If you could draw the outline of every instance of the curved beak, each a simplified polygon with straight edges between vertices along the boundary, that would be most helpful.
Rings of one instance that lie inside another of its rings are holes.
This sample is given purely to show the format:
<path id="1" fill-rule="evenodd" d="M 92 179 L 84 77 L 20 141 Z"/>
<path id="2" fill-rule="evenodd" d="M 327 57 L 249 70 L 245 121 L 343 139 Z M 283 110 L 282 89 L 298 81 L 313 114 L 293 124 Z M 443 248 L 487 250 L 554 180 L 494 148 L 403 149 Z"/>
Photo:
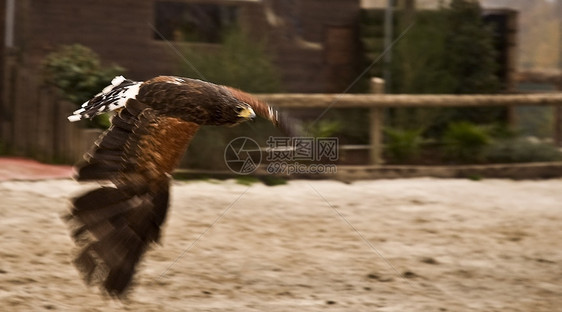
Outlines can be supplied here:
<path id="1" fill-rule="evenodd" d="M 238 115 L 238 117 L 246 119 L 252 119 L 256 117 L 256 115 L 252 108 L 250 107 L 246 107 L 240 111 Z"/>

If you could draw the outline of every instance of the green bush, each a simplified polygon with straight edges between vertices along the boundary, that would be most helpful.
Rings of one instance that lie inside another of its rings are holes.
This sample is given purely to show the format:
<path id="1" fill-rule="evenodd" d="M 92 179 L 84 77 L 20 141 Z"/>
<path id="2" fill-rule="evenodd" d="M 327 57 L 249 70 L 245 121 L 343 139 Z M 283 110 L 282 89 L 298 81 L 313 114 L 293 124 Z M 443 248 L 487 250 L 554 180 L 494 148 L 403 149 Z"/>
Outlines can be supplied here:
<path id="1" fill-rule="evenodd" d="M 460 94 L 494 93 L 498 91 L 500 87 L 497 71 L 498 65 L 496 59 L 498 53 L 494 46 L 493 33 L 490 28 L 485 25 L 482 16 L 482 9 L 478 1 L 468 0 L 451 0 L 450 8 L 446 10 L 447 26 L 444 30 L 445 34 L 444 48 L 446 52 L 443 60 L 448 72 L 454 79 L 453 93 Z"/>
<path id="2" fill-rule="evenodd" d="M 535 142 L 525 138 L 512 138 L 495 141 L 488 146 L 485 152 L 485 157 L 488 161 L 498 163 L 510 163 L 533 162 L 538 162 L 557 161 L 562 160 L 562 154 L 556 147 L 551 144 L 544 143 L 539 141 Z"/>
<path id="3" fill-rule="evenodd" d="M 191 44 L 183 51 L 185 56 L 189 63 L 182 63 L 182 75 L 189 77 L 238 88 L 248 92 L 263 93 L 274 93 L 280 91 L 280 76 L 274 64 L 270 55 L 266 50 L 265 42 L 256 42 L 251 40 L 244 32 L 236 27 L 225 34 L 221 42 L 221 46 L 216 50 L 204 51 Z"/>
<path id="4" fill-rule="evenodd" d="M 491 137 L 485 128 L 468 122 L 457 122 L 449 124 L 445 131 L 442 138 L 444 156 L 452 161 L 467 162 L 479 162 L 484 160 L 484 152 L 486 147 L 491 141 Z"/>
<path id="5" fill-rule="evenodd" d="M 45 83 L 56 87 L 60 92 L 63 98 L 79 106 L 86 101 L 91 98 L 109 84 L 114 77 L 123 73 L 124 69 L 116 65 L 106 66 L 102 66 L 99 56 L 89 48 L 78 44 L 72 45 L 64 45 L 48 55 L 42 63 L 42 71 Z M 107 116 L 100 116 L 95 118 L 94 125 L 105 129 L 109 125 Z"/>
<path id="6" fill-rule="evenodd" d="M 114 65 L 106 67 L 102 66 L 98 55 L 87 47 L 78 44 L 62 46 L 58 49 L 47 56 L 42 65 L 42 69 L 46 83 L 53 85 L 62 91 L 63 96 L 68 100 L 79 105 L 86 101 L 99 92 L 110 83 L 114 77 L 123 73 L 124 69 L 118 66 Z"/>
<path id="7" fill-rule="evenodd" d="M 390 67 L 392 78 L 389 83 L 390 93 L 411 94 L 468 94 L 495 93 L 501 90 L 502 86 L 498 77 L 496 58 L 498 52 L 494 44 L 494 34 L 482 18 L 482 9 L 478 1 L 464 0 L 452 0 L 438 10 L 421 10 L 416 12 L 415 24 L 395 45 L 392 50 L 393 55 Z M 494 122 L 498 120 L 507 120 L 507 111 L 504 107 L 438 108 L 422 108 L 389 108 L 385 117 L 385 122 L 395 128 L 424 128 L 426 137 L 439 138 L 450 122 L 457 121 L 468 121 L 481 124 Z M 381 25 L 380 21 L 384 19 L 384 11 L 367 10 L 362 13 L 362 42 L 382 42 L 383 34 L 373 25 Z M 365 66 L 371 63 L 383 50 L 382 43 L 378 45 L 363 45 L 364 52 L 369 60 Z M 400 9 L 396 14 L 395 36 L 401 34 L 410 21 Z M 371 76 L 382 76 L 384 62 L 379 62 L 372 68 Z"/>
<path id="8" fill-rule="evenodd" d="M 493 32 L 484 22 L 482 18 L 482 9 L 478 1 L 466 0 L 452 0 L 449 6 L 436 10 L 416 12 L 416 24 L 408 32 L 404 38 L 397 43 L 393 50 L 392 75 L 392 82 L 391 89 L 393 93 L 405 93 L 418 94 L 422 93 L 445 94 L 464 94 L 493 93 L 498 91 L 500 87 L 497 71 L 496 57 L 498 53 L 494 45 Z M 403 12 L 398 12 L 396 18 L 400 21 L 405 18 Z M 400 33 L 403 29 L 398 28 L 396 34 Z"/>
<path id="9" fill-rule="evenodd" d="M 423 141 L 421 136 L 422 130 L 409 130 L 386 128 L 384 131 L 386 138 L 384 146 L 386 154 L 393 161 L 403 162 L 404 161 L 410 161 L 416 158 L 420 152 L 422 141 Z"/>
<path id="10" fill-rule="evenodd" d="M 322 119 L 315 122 L 308 122 L 305 126 L 305 133 L 310 136 L 315 137 L 331 137 L 336 136 L 336 134 L 342 130 L 342 125 L 341 121 L 337 120 L 324 120 Z"/>

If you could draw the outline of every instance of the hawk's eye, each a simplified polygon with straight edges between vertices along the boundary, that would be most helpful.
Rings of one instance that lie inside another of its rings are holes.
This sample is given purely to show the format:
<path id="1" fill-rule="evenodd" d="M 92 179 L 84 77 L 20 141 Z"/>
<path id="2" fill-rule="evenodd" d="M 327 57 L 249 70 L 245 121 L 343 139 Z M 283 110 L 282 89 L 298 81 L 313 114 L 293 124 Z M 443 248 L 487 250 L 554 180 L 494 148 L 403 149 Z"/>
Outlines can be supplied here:
<path id="1" fill-rule="evenodd" d="M 238 113 L 242 112 L 245 108 L 241 106 L 236 106 L 235 108 L 235 112 Z"/>

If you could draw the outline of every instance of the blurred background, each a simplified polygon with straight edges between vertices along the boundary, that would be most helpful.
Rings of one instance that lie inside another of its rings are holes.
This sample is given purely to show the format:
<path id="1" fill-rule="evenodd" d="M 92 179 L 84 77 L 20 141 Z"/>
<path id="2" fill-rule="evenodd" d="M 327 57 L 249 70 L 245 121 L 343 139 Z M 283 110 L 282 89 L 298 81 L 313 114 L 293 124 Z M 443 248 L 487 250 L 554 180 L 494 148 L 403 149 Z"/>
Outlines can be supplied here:
<path id="1" fill-rule="evenodd" d="M 431 1 L 427 0 L 295 0 L 131 1 L 2 0 L 0 4 L 0 40 L 4 43 L 0 61 L 0 154 L 31 157 L 46 162 L 73 164 L 108 125 L 108 115 L 77 125 L 67 123 L 66 116 L 109 83 L 114 76 L 122 74 L 132 80 L 144 80 L 159 75 L 180 75 L 233 86 L 254 93 L 372 94 L 371 78 L 378 77 L 385 79 L 376 92 L 392 94 L 512 94 L 553 93 L 562 89 L 562 1 L 542 0 Z M 458 164 L 555 161 L 560 159 L 560 110 L 531 101 L 529 105 L 460 107 L 385 107 L 381 124 L 382 150 L 377 164 Z M 330 99 L 322 105 L 312 104 L 290 109 L 291 114 L 302 120 L 307 135 L 339 138 L 342 147 L 340 165 L 372 164 L 372 121 L 369 109 L 350 106 L 327 109 Z M 232 129 L 205 128 L 197 137 L 182 164 L 183 168 L 220 170 L 225 168 L 223 157 L 224 146 L 235 137 L 247 135 L 263 143 L 271 135 L 280 135 L 269 124 L 259 122 Z"/>

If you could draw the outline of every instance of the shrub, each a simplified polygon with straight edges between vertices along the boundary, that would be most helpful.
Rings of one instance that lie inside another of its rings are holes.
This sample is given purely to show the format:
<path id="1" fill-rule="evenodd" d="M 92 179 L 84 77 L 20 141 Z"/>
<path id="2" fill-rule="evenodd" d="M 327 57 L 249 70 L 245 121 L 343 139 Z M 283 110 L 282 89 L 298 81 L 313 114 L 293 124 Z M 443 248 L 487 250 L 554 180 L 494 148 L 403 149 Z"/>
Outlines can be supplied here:
<path id="1" fill-rule="evenodd" d="M 271 56 L 265 48 L 265 42 L 253 42 L 244 32 L 236 27 L 225 34 L 222 39 L 220 49 L 213 51 L 203 51 L 200 49 L 196 49 L 194 45 L 189 45 L 189 49 L 184 50 L 184 54 L 190 64 L 182 64 L 182 74 L 188 77 L 199 79 L 203 79 L 214 83 L 226 85 L 238 88 L 248 92 L 265 93 L 267 92 L 272 93 L 280 91 L 280 76 L 272 61 Z"/>
<path id="2" fill-rule="evenodd" d="M 544 143 L 539 141 L 533 141 L 526 138 L 514 138 L 495 141 L 486 148 L 485 155 L 486 159 L 491 162 L 502 163 L 538 162 L 555 161 L 562 160 L 562 154 L 556 147 L 551 144 Z"/>
<path id="3" fill-rule="evenodd" d="M 487 145 L 491 143 L 491 138 L 487 131 L 483 127 L 467 122 L 456 122 L 449 124 L 443 135 L 442 141 L 444 156 L 454 161 L 467 162 L 478 162 L 484 160 L 484 152 Z"/>
<path id="4" fill-rule="evenodd" d="M 342 130 L 342 123 L 338 120 L 319 120 L 315 122 L 310 122 L 305 125 L 306 134 L 313 137 L 333 137 Z"/>
<path id="5" fill-rule="evenodd" d="M 476 94 L 497 92 L 501 87 L 497 73 L 496 57 L 498 52 L 494 44 L 494 33 L 484 22 L 482 18 L 482 9 L 478 1 L 466 0 L 452 0 L 448 6 L 435 11 L 420 11 L 416 13 L 416 22 L 415 27 L 411 28 L 404 39 L 399 41 L 394 48 L 392 67 L 392 88 L 393 93 Z M 405 15 L 397 11 L 398 20 L 404 19 Z M 377 55 L 380 51 L 372 51 Z"/>
<path id="6" fill-rule="evenodd" d="M 101 65 L 100 57 L 89 48 L 78 44 L 66 45 L 49 54 L 42 63 L 42 71 L 45 83 L 53 86 L 59 90 L 63 98 L 79 106 L 99 92 L 106 86 L 110 84 L 111 80 L 116 76 L 124 72 L 124 68 L 114 65 L 105 67 Z M 94 125 L 105 128 L 109 125 L 107 116 L 100 116 L 95 119 Z"/>
<path id="7" fill-rule="evenodd" d="M 500 85 L 496 72 L 497 68 L 496 57 L 498 53 L 494 46 L 493 33 L 490 28 L 485 25 L 482 18 L 482 9 L 478 1 L 466 0 L 451 0 L 450 7 L 446 12 L 447 20 L 447 28 L 445 28 L 444 61 L 447 71 L 454 79 L 453 93 L 462 94 L 493 93 L 499 91 Z"/>
<path id="8" fill-rule="evenodd" d="M 110 83 L 115 76 L 123 73 L 124 69 L 115 65 L 104 67 L 101 64 L 99 56 L 89 48 L 78 44 L 62 46 L 58 49 L 47 56 L 42 65 L 43 72 L 46 83 L 53 85 L 62 91 L 63 96 L 68 100 L 79 105 L 89 99 Z"/>
<path id="9" fill-rule="evenodd" d="M 426 94 L 466 94 L 497 93 L 502 87 L 498 75 L 498 67 L 496 59 L 498 53 L 494 40 L 494 32 L 483 22 L 482 9 L 478 1 L 466 0 L 452 0 L 438 10 L 416 12 L 415 24 L 393 48 L 393 55 L 391 67 L 392 78 L 389 82 L 391 93 Z M 388 119 L 393 127 L 399 128 L 416 127 L 423 127 L 427 129 L 425 133 L 426 137 L 437 137 L 447 126 L 448 122 L 465 120 L 477 123 L 489 123 L 507 118 L 507 110 L 501 107 L 472 108 L 389 108 Z M 383 41 L 383 28 L 379 26 L 383 17 L 383 12 L 364 11 L 362 25 L 364 48 L 371 63 L 383 50 L 382 44 L 369 44 Z M 407 16 L 402 12 L 396 11 L 398 25 L 406 25 L 410 20 L 401 21 Z M 372 67 L 378 69 L 370 75 L 382 75 L 382 64 Z M 395 36 L 400 35 L 404 28 L 397 27 Z"/>
<path id="10" fill-rule="evenodd" d="M 385 145 L 384 145 L 386 153 L 392 160 L 400 162 L 412 160 L 418 156 L 421 148 L 422 140 L 421 134 L 423 130 L 407 130 L 387 128 L 384 131 L 386 136 Z"/>

